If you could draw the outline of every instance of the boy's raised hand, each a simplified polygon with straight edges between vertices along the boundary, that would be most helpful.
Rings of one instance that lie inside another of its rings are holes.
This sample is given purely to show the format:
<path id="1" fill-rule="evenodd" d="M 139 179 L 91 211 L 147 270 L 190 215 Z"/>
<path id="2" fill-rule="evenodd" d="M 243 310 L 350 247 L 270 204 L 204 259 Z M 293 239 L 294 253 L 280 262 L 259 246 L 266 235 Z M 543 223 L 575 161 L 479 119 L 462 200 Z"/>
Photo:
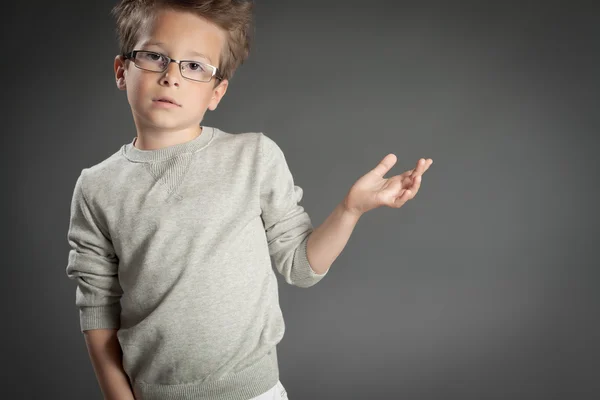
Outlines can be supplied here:
<path id="1" fill-rule="evenodd" d="M 394 208 L 400 208 L 407 201 L 415 197 L 419 189 L 421 183 L 422 175 L 433 163 L 433 159 L 419 159 L 416 168 L 407 171 L 401 174 L 388 178 L 383 177 L 395 164 L 398 158 L 393 154 L 388 154 L 377 166 L 359 179 L 351 188 L 346 196 L 343 203 L 346 210 L 354 215 L 359 216 L 370 210 L 384 205 Z"/>

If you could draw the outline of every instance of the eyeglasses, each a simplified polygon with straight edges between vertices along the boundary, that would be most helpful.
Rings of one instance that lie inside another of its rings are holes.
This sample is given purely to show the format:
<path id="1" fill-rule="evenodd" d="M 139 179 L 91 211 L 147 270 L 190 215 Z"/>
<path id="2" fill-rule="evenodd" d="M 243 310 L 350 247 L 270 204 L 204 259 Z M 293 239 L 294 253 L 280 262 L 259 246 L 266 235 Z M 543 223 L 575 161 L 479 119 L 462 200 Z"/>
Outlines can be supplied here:
<path id="1" fill-rule="evenodd" d="M 208 82 L 214 77 L 222 81 L 222 77 L 218 73 L 218 68 L 209 64 L 197 61 L 189 60 L 176 60 L 160 53 L 149 51 L 139 50 L 135 50 L 122 56 L 126 59 L 131 59 L 138 68 L 154 72 L 165 72 L 168 66 L 172 62 L 179 64 L 181 75 L 185 78 L 196 81 L 203 82 Z"/>

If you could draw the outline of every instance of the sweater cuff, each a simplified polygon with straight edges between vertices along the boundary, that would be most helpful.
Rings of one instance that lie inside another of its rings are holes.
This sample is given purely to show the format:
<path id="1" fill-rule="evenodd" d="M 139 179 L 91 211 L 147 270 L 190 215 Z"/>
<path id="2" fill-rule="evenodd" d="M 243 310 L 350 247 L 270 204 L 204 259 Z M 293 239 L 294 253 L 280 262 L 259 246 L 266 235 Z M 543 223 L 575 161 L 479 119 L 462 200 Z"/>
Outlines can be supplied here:
<path id="1" fill-rule="evenodd" d="M 120 318 L 121 308 L 120 301 L 111 305 L 103 306 L 88 306 L 80 307 L 80 323 L 81 331 L 96 329 L 120 329 Z"/>
<path id="2" fill-rule="evenodd" d="M 307 255 L 307 244 L 309 235 L 304 239 L 300 244 L 294 254 L 292 273 L 292 281 L 295 282 L 296 286 L 303 287 L 309 287 L 319 282 L 322 278 L 326 276 L 330 269 L 330 268 L 322 274 L 319 274 L 314 271 L 310 265 Z"/>

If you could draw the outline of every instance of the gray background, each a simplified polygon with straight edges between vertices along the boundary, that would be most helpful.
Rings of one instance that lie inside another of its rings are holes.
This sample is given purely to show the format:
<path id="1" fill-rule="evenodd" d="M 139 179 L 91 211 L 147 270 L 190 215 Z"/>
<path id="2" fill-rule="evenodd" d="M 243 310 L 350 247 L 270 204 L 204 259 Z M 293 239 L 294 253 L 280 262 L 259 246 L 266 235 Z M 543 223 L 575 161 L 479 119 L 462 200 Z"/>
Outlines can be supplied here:
<path id="1" fill-rule="evenodd" d="M 279 346 L 281 380 L 292 399 L 600 399 L 600 326 L 598 190 L 600 12 L 593 2 L 544 2 L 513 5 L 505 2 L 305 1 L 256 1 L 256 37 L 250 58 L 237 72 L 217 111 L 208 112 L 203 123 L 231 132 L 263 131 L 282 146 L 296 183 L 306 191 L 302 204 L 318 227 L 357 179 L 392 151 L 399 160 L 387 177 L 411 168 L 420 156 L 434 159 L 416 198 L 399 209 L 379 208 L 364 215 L 326 279 L 310 289 L 287 286 L 279 274 L 281 306 L 286 320 L 286 334 Z M 136 135 L 125 93 L 116 89 L 112 66 L 117 47 L 110 11 L 113 1 L 35 2 L 6 6 L 3 18 L 3 190 L 8 212 L 4 219 L 3 296 L 3 399 L 102 399 L 79 326 L 74 283 L 65 276 L 69 248 L 66 237 L 72 191 L 80 170 L 103 160 Z"/>

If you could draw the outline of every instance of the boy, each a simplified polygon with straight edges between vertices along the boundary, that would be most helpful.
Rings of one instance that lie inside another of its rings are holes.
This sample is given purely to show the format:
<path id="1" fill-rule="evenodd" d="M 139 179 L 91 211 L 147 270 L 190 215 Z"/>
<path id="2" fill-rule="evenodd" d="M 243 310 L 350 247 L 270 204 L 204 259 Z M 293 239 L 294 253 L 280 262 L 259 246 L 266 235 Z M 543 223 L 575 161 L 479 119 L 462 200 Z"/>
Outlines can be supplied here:
<path id="1" fill-rule="evenodd" d="M 248 56 L 253 2 L 228 0 L 194 1 L 122 0 L 113 10 L 117 20 L 121 54 L 115 58 L 114 66 L 117 88 L 126 91 L 137 131 L 136 137 L 98 165 L 83 169 L 74 187 L 68 238 L 71 248 L 66 275 L 77 282 L 76 297 L 82 330 L 100 386 L 106 399 L 287 399 L 286 392 L 279 379 L 276 345 L 282 340 L 285 326 L 278 300 L 277 281 L 272 266 L 285 278 L 286 283 L 307 288 L 319 282 L 342 250 L 362 213 L 382 205 L 398 207 L 416 194 L 422 174 L 432 162 L 424 159 L 416 168 L 388 180 L 382 177 L 396 162 L 393 153 L 385 157 L 379 165 L 354 184 L 343 201 L 319 228 L 313 229 L 310 218 L 299 203 L 304 191 L 295 185 L 283 153 L 273 140 L 261 133 L 230 134 L 201 124 L 206 110 L 215 110 L 226 91 L 233 72 Z"/>

